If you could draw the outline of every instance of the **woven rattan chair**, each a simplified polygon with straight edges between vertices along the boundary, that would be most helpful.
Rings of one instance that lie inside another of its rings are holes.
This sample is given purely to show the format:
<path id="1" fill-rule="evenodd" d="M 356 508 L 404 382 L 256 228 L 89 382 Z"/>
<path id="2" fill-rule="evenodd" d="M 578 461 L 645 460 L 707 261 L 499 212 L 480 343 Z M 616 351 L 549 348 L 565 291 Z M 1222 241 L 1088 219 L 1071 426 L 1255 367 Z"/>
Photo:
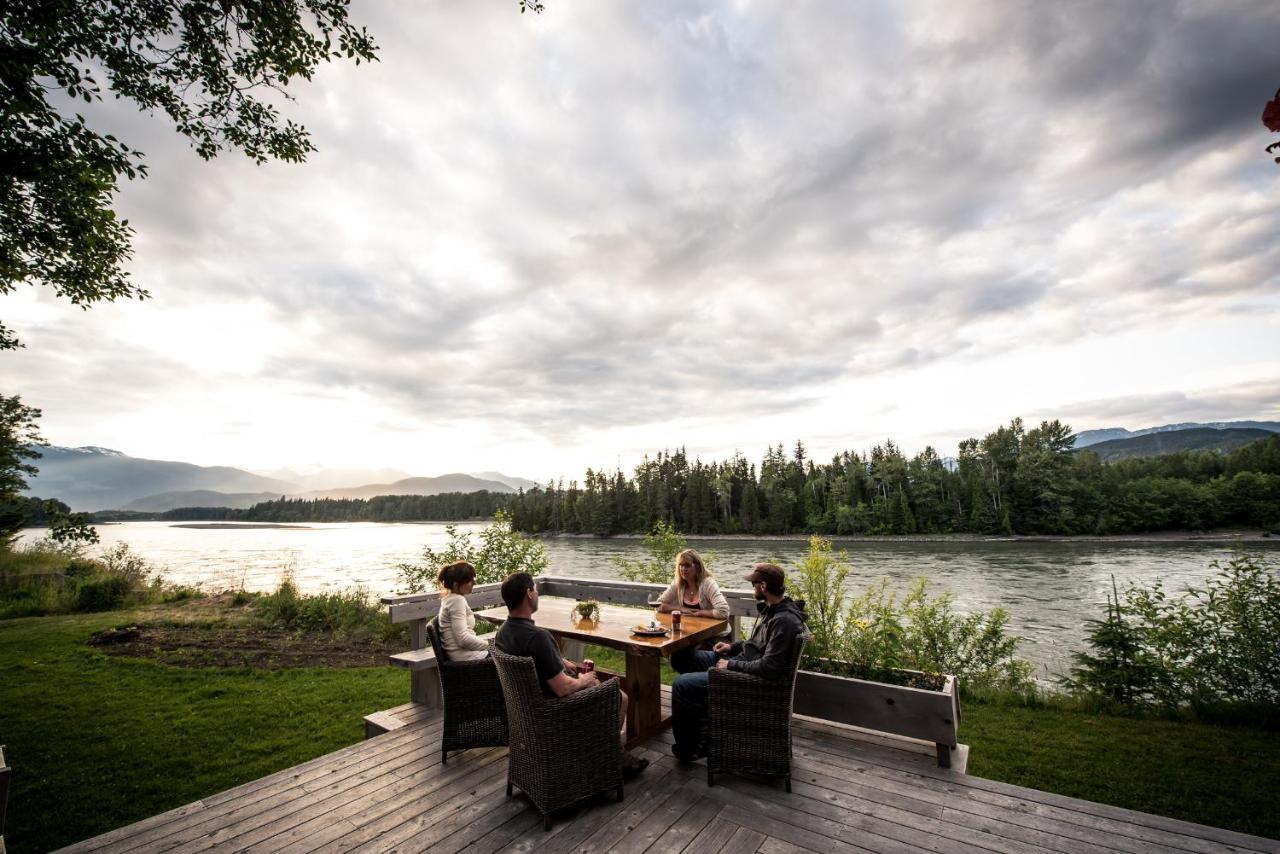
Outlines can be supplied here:
<path id="1" fill-rule="evenodd" d="M 446 764 L 448 752 L 479 747 L 504 746 L 508 744 L 508 725 L 505 701 L 492 657 L 476 661 L 450 660 L 441 641 L 436 619 L 432 618 L 427 624 L 427 633 L 435 653 L 444 703 L 444 718 L 441 745 L 441 761 Z"/>
<path id="2" fill-rule="evenodd" d="M 492 652 L 508 709 L 510 736 L 507 793 L 510 797 L 516 785 L 528 796 L 543 818 L 545 831 L 551 828 L 551 812 L 586 798 L 613 790 L 620 802 L 623 797 L 620 738 L 620 689 L 617 678 L 555 700 L 545 698 L 537 678 L 532 658 L 508 655 L 496 649 Z"/>
<path id="3" fill-rule="evenodd" d="M 707 774 L 708 786 L 714 785 L 716 774 L 726 772 L 743 773 L 784 779 L 787 793 L 791 791 L 791 723 L 795 676 L 803 649 L 810 636 L 803 632 L 795 640 L 785 676 L 778 679 L 767 679 L 730 670 L 710 669 L 708 680 L 708 701 L 709 705 Z"/>

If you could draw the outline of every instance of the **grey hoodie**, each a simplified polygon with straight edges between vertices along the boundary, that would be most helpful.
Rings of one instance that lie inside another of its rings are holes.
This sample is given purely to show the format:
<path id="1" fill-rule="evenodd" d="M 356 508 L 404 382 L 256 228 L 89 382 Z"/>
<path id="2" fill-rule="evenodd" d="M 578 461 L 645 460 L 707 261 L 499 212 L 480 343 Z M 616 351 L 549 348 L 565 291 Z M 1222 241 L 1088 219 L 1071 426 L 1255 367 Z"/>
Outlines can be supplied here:
<path id="1" fill-rule="evenodd" d="M 807 615 L 804 610 L 804 603 L 785 598 L 778 603 L 764 609 L 748 641 L 733 643 L 729 652 L 728 669 L 771 679 L 781 678 L 787 669 L 794 639 L 806 630 Z"/>

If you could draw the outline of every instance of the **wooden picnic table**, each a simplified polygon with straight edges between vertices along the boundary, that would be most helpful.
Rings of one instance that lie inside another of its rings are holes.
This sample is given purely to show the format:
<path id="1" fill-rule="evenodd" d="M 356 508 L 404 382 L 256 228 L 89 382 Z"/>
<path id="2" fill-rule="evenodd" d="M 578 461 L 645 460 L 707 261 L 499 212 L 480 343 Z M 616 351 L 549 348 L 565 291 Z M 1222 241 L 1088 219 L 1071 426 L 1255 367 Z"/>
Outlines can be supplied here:
<path id="1" fill-rule="evenodd" d="M 712 618 L 683 616 L 681 631 L 658 637 L 634 635 L 630 627 L 649 624 L 654 610 L 600 604 L 600 618 L 595 621 L 582 620 L 572 613 L 577 600 L 543 595 L 533 619 L 536 625 L 551 632 L 563 646 L 565 641 L 589 643 L 620 650 L 626 653 L 626 668 L 622 686 L 628 696 L 627 731 L 629 745 L 648 739 L 670 725 L 670 718 L 663 718 L 661 711 L 661 657 L 728 632 L 728 621 Z M 504 606 L 474 612 L 476 617 L 498 625 L 506 621 L 508 613 Z M 658 621 L 667 628 L 671 629 L 671 614 L 659 614 Z"/>

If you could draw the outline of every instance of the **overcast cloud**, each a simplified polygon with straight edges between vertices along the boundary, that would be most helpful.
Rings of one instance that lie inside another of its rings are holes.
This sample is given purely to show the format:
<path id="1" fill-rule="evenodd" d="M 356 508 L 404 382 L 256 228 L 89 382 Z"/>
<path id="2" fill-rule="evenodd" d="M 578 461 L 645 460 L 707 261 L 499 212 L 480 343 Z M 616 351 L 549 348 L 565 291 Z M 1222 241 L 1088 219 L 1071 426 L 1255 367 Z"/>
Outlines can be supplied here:
<path id="1" fill-rule="evenodd" d="M 711 458 L 803 438 L 818 455 L 891 437 L 912 452 L 931 442 L 943 453 L 1013 417 L 1066 419 L 1077 429 L 1201 420 L 1280 419 L 1280 170 L 1266 156 L 1261 107 L 1280 84 L 1280 12 L 1274 2 L 977 3 L 555 3 L 542 16 L 519 15 L 515 3 L 354 3 L 352 14 L 381 44 L 379 64 L 327 66 L 285 111 L 308 127 L 320 150 L 306 164 L 257 166 L 236 155 L 205 164 L 161 121 L 112 102 L 95 115 L 148 156 L 150 178 L 125 186 L 118 205 L 138 231 L 133 274 L 155 299 L 80 311 L 31 290 L 5 298 L 0 310 L 29 346 L 2 358 L 5 389 L 44 409 L 43 432 L 58 445 L 104 444 L 134 455 L 266 468 L 309 463 L 391 466 L 418 474 L 495 468 L 536 479 L 636 461 L 643 452 L 681 445 Z"/>

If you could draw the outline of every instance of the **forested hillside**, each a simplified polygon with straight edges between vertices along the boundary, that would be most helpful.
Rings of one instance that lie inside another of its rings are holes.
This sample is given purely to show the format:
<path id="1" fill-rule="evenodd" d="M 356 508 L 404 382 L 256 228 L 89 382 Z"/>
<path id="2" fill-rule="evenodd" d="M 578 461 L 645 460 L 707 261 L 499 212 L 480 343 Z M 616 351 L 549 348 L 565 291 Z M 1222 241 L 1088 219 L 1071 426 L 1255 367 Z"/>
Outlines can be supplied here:
<path id="1" fill-rule="evenodd" d="M 903 534 L 922 533 L 1111 534 L 1240 526 L 1280 529 L 1280 436 L 1272 436 L 1226 455 L 1192 451 L 1107 464 L 1087 450 L 1073 453 L 1071 428 L 1054 420 L 1029 430 L 1017 419 L 986 436 L 962 441 L 955 469 L 950 471 L 931 447 L 909 459 L 890 441 L 865 455 L 846 450 L 825 464 L 809 459 L 803 446 L 769 448 L 759 466 L 740 455 L 723 462 L 690 461 L 682 449 L 645 459 L 632 474 L 587 470 L 584 480 L 528 490 L 509 502 L 514 527 L 525 532 L 642 533 L 664 518 L 686 534 L 746 533 Z"/>
<path id="2" fill-rule="evenodd" d="M 331 522 L 354 521 L 384 522 L 405 521 L 458 521 L 492 516 L 497 509 L 506 505 L 509 495 L 481 490 L 476 492 L 427 495 L 387 495 L 366 499 L 355 498 L 281 499 L 259 503 L 246 510 L 200 507 L 174 509 L 161 514 L 160 518 L 171 521 L 186 520 L 223 520 L 253 522 Z"/>

